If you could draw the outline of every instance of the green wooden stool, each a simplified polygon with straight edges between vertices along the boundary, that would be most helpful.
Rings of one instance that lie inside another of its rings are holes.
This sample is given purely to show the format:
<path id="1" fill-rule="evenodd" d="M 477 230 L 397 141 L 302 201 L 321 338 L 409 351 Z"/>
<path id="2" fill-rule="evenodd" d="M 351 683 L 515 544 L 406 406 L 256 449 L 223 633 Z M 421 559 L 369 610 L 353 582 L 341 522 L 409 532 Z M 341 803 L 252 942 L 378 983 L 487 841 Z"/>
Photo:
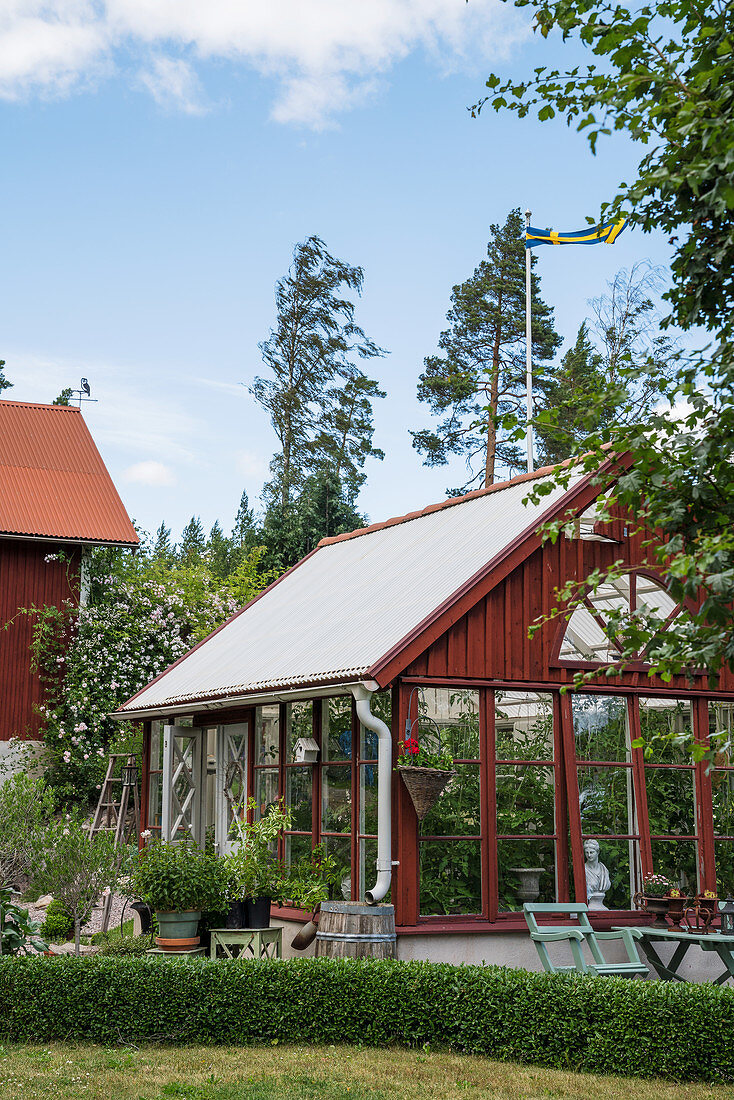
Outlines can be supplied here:
<path id="1" fill-rule="evenodd" d="M 239 929 L 211 929 L 210 958 L 217 959 L 217 949 L 221 948 L 223 958 L 244 960 L 251 959 L 280 958 L 282 950 L 282 928 L 277 927 L 269 928 Z M 230 949 L 239 948 L 236 954 Z"/>

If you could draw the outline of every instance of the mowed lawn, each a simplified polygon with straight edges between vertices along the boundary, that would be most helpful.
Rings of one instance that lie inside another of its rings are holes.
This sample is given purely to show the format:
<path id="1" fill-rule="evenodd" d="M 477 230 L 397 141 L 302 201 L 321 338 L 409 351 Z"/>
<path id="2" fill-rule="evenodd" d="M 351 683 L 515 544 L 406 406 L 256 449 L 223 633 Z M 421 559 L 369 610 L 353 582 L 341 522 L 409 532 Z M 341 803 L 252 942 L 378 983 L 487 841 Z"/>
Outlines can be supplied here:
<path id="1" fill-rule="evenodd" d="M 671 1083 L 576 1074 L 496 1062 L 478 1057 L 421 1051 L 357 1049 L 346 1047 L 260 1047 L 229 1049 L 207 1047 L 120 1049 L 53 1044 L 46 1046 L 0 1046 L 0 1097 L 4 1100 L 34 1100 L 39 1097 L 60 1100 L 167 1100 L 414 1100 L 566 1100 L 722 1100 L 734 1096 L 734 1087 Z"/>

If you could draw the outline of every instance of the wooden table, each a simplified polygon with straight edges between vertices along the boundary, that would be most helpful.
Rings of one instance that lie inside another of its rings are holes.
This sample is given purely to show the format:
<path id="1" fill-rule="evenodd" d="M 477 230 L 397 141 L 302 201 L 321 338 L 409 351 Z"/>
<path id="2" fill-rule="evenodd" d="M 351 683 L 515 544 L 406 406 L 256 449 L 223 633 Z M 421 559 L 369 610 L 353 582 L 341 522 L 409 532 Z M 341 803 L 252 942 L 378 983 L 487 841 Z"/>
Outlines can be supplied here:
<path id="1" fill-rule="evenodd" d="M 277 927 L 269 928 L 239 929 L 220 928 L 211 930 L 210 958 L 217 959 L 217 949 L 221 948 L 224 958 L 245 960 L 250 959 L 280 958 L 282 949 L 282 928 Z M 233 954 L 232 948 L 240 948 Z"/>
<path id="2" fill-rule="evenodd" d="M 632 927 L 632 934 L 659 978 L 666 981 L 684 981 L 688 980 L 679 975 L 678 971 L 689 949 L 693 946 L 697 946 L 703 951 L 716 952 L 726 969 L 712 984 L 720 985 L 734 977 L 734 935 L 725 935 L 719 932 L 681 931 L 670 928 L 646 927 Z M 676 942 L 677 946 L 668 964 L 663 962 L 655 948 L 658 942 Z"/>

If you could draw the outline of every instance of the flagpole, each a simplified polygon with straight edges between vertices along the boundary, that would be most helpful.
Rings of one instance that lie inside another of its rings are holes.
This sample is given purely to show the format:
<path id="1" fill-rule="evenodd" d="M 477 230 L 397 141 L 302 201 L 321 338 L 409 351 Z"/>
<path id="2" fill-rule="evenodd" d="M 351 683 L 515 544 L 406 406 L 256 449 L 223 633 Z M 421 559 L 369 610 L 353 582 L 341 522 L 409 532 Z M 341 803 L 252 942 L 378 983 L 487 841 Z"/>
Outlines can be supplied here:
<path id="1" fill-rule="evenodd" d="M 532 422 L 533 408 L 532 385 L 532 346 L 531 323 L 531 250 L 527 245 L 527 236 L 525 249 L 526 259 L 526 401 L 527 421 L 526 428 L 527 468 L 528 472 L 532 472 L 534 468 L 533 451 L 533 435 Z M 530 225 L 531 210 L 526 210 L 526 232 Z"/>

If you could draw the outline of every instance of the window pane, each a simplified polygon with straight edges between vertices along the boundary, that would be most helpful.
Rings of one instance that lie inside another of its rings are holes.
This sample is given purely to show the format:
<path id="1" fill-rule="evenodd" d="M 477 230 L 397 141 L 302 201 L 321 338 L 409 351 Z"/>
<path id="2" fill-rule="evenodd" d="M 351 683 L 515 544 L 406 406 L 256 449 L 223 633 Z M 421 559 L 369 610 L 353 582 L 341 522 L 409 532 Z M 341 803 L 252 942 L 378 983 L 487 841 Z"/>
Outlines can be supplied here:
<path id="1" fill-rule="evenodd" d="M 637 832 L 634 810 L 632 768 L 606 768 L 578 767 L 579 798 L 582 834 L 633 834 Z"/>
<path id="2" fill-rule="evenodd" d="M 424 841 L 420 845 L 420 912 L 426 915 L 451 914 L 480 914 L 482 909 L 481 892 L 481 857 L 479 841 Z"/>
<path id="3" fill-rule="evenodd" d="M 342 765 L 340 766 L 323 766 L 322 771 L 322 827 L 323 831 L 349 833 L 351 830 L 352 806 L 351 779 L 351 765 Z"/>
<path id="4" fill-rule="evenodd" d="M 641 887 L 641 873 L 639 851 L 639 842 L 635 840 L 618 840 L 608 839 L 605 835 L 596 838 L 599 845 L 599 861 L 608 871 L 611 885 L 604 895 L 603 903 L 606 908 L 628 910 L 632 908 L 632 898 Z"/>
<path id="5" fill-rule="evenodd" d="M 285 863 L 288 868 L 301 859 L 310 857 L 312 849 L 311 836 L 306 836 L 290 835 L 286 834 L 285 839 Z"/>
<path id="6" fill-rule="evenodd" d="M 734 703 L 709 701 L 708 709 L 709 721 L 709 730 L 711 734 L 724 733 L 728 734 L 728 740 L 734 740 Z M 731 765 L 734 761 L 731 750 L 726 750 L 717 754 L 716 765 L 721 766 Z"/>
<path id="7" fill-rule="evenodd" d="M 734 772 L 730 771 L 714 770 L 711 773 L 714 831 L 716 835 L 734 836 Z"/>
<path id="8" fill-rule="evenodd" d="M 553 834 L 555 829 L 554 773 L 552 768 L 517 765 L 498 765 L 496 771 L 497 834 L 530 833 Z"/>
<path id="9" fill-rule="evenodd" d="M 715 853 L 717 880 L 719 887 L 719 897 L 734 896 L 734 841 L 715 841 Z"/>
<path id="10" fill-rule="evenodd" d="M 678 841 L 652 840 L 652 849 L 653 869 L 655 873 L 664 875 L 691 896 L 698 891 L 697 860 L 697 844 L 693 841 Z"/>
<path id="11" fill-rule="evenodd" d="M 312 826 L 312 766 L 308 766 L 288 767 L 286 771 L 286 807 L 292 810 L 292 829 L 311 832 Z"/>
<path id="12" fill-rule="evenodd" d="M 553 760 L 553 695 L 521 692 L 505 692 L 497 690 L 495 694 L 495 734 L 497 759 L 540 760 Z"/>
<path id="13" fill-rule="evenodd" d="M 274 804 L 278 798 L 279 774 L 277 769 L 255 769 L 255 796 L 256 802 L 255 817 L 257 821 L 266 814 L 270 806 Z"/>
<path id="14" fill-rule="evenodd" d="M 555 842 L 551 840 L 540 841 L 528 840 L 498 840 L 498 895 L 500 912 L 521 910 L 524 902 L 553 902 L 557 900 L 555 870 Z"/>
<path id="15" fill-rule="evenodd" d="M 330 887 L 329 898 L 339 900 L 351 900 L 352 893 L 351 884 L 351 840 L 328 836 L 323 839 L 325 855 L 334 859 L 337 864 L 338 882 Z"/>
<path id="16" fill-rule="evenodd" d="M 373 838 L 364 838 L 359 841 L 359 874 L 360 878 L 359 889 L 359 898 L 363 900 L 365 892 L 373 886 L 376 880 L 377 840 Z M 386 904 L 391 903 L 391 889 L 382 901 Z"/>
<path id="17" fill-rule="evenodd" d="M 279 759 L 279 705 L 271 705 L 257 708 L 256 715 L 256 743 L 255 764 L 277 764 Z"/>
<path id="18" fill-rule="evenodd" d="M 333 697 L 323 701 L 322 720 L 322 759 L 332 761 L 349 760 L 351 756 L 352 728 L 352 701 L 350 697 Z"/>
<path id="19" fill-rule="evenodd" d="M 420 825 L 420 833 L 424 836 L 473 836 L 481 834 L 480 789 L 480 766 L 476 764 L 460 764 L 454 766 L 457 774 L 449 783 Z"/>
<path id="20" fill-rule="evenodd" d="M 360 765 L 359 771 L 360 781 L 360 807 L 359 832 L 363 834 L 377 834 L 377 808 L 378 778 L 376 764 Z"/>
<path id="21" fill-rule="evenodd" d="M 645 768 L 645 776 L 650 830 L 650 834 L 697 835 L 694 801 L 694 774 L 692 770 L 681 770 L 666 768 Z"/>
<path id="22" fill-rule="evenodd" d="M 454 758 L 463 759 L 479 759 L 479 695 L 477 691 L 454 688 L 418 689 L 418 719 L 413 725 L 412 733 L 424 746 L 435 750 L 439 746 L 448 748 Z"/>
<path id="23" fill-rule="evenodd" d="M 288 704 L 287 715 L 286 761 L 292 761 L 296 741 L 302 737 L 313 737 L 313 704 L 309 701 Z"/>
<path id="24" fill-rule="evenodd" d="M 630 758 L 628 747 L 627 714 L 625 697 L 594 695 L 573 695 L 572 700 L 573 719 L 577 759 L 617 762 L 627 762 Z"/>
<path id="25" fill-rule="evenodd" d="M 653 698 L 639 698 L 641 736 L 646 744 L 645 753 L 645 761 L 649 764 L 660 763 L 691 764 L 690 748 L 687 742 L 692 735 L 692 724 L 690 704 L 677 700 Z M 670 735 L 681 740 L 678 744 L 675 740 L 655 740 Z"/>
<path id="26" fill-rule="evenodd" d="M 375 693 L 372 697 L 370 707 L 372 713 L 381 719 L 387 725 L 388 729 L 392 729 L 392 713 L 391 709 L 392 699 L 392 692 L 388 690 Z M 377 748 L 378 740 L 376 732 L 360 726 L 360 758 L 364 760 L 377 759 Z"/>

